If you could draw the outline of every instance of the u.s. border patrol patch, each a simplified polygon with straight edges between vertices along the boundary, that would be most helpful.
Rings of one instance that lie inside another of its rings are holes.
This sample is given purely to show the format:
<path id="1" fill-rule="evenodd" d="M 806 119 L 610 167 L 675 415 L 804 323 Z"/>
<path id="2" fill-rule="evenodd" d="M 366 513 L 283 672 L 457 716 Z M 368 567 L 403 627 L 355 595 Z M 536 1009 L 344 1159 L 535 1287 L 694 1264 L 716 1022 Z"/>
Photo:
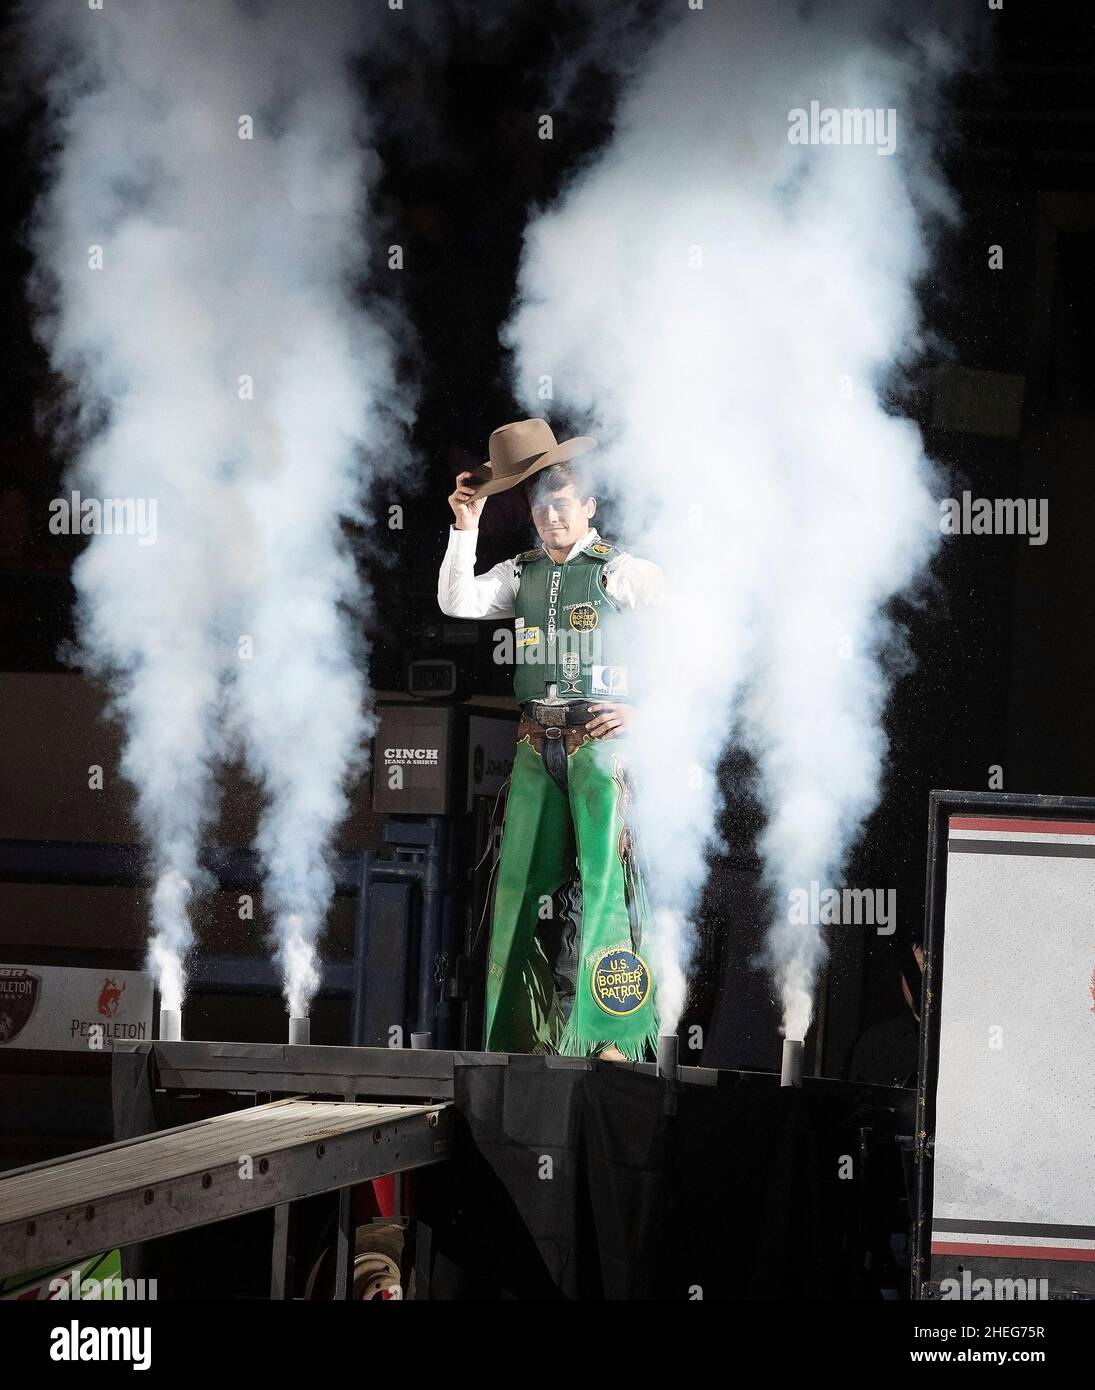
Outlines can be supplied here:
<path id="1" fill-rule="evenodd" d="M 578 631 L 591 631 L 597 627 L 599 618 L 596 608 L 592 604 L 582 603 L 576 605 L 570 609 L 568 619 L 570 627 Z"/>
<path id="2" fill-rule="evenodd" d="M 650 973 L 643 959 L 631 950 L 619 948 L 602 952 L 594 963 L 591 974 L 591 986 L 594 999 L 602 1010 L 616 1016 L 628 1015 L 639 1009 L 647 1000 L 650 990 Z"/>

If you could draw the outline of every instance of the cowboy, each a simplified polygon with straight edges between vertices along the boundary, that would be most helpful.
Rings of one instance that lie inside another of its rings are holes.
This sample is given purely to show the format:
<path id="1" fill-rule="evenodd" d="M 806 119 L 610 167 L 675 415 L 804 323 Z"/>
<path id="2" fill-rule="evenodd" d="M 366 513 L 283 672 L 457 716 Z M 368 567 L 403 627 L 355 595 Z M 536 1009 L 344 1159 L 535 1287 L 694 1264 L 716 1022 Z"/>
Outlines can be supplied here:
<path id="1" fill-rule="evenodd" d="M 490 436 L 488 464 L 459 474 L 449 502 L 455 517 L 439 576 L 438 603 L 449 617 L 515 620 L 515 693 L 522 709 L 497 877 L 489 956 L 485 1048 L 641 1061 L 657 1041 L 654 984 L 641 944 L 649 913 L 630 820 L 631 788 L 618 741 L 629 725 L 630 674 L 622 633 L 627 611 L 660 601 L 662 571 L 603 540 L 590 524 L 598 505 L 575 460 L 597 445 L 585 436 L 559 443 L 544 419 L 506 424 Z M 490 494 L 523 486 L 541 545 L 475 576 L 479 516 Z M 543 928 L 577 871 L 583 907 L 572 1002 L 567 1015 L 545 948 Z"/>

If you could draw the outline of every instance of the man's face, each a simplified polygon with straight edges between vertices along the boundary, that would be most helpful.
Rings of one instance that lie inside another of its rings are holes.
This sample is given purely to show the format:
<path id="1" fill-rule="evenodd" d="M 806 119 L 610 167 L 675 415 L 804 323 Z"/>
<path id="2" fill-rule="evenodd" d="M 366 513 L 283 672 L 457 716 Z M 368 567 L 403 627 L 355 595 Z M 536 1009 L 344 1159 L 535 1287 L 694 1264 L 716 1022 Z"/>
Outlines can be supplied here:
<path id="1" fill-rule="evenodd" d="M 532 518 L 542 542 L 553 551 L 569 550 L 588 532 L 590 520 L 596 511 L 596 500 L 591 497 L 582 502 L 576 497 L 573 483 L 552 491 L 546 489 L 534 490 L 530 502 Z"/>

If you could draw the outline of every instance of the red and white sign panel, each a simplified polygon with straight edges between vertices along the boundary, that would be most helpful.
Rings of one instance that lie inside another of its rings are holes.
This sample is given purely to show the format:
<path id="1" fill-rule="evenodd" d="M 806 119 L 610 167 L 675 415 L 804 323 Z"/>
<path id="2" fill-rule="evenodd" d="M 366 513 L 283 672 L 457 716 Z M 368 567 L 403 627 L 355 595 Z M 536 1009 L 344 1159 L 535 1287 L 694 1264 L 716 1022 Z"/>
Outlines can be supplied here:
<path id="1" fill-rule="evenodd" d="M 982 1255 L 1038 1260 L 1095 1261 L 1095 822 L 952 815 L 949 824 L 931 1248 L 936 1255 Z"/>

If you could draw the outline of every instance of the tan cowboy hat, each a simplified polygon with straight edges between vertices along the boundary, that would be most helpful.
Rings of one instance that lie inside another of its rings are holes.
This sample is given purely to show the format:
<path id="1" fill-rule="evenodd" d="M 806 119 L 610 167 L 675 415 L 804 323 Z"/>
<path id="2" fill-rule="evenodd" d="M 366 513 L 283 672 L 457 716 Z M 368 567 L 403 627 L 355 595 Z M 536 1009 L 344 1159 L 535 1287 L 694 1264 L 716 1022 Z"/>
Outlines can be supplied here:
<path id="1" fill-rule="evenodd" d="M 553 464 L 566 462 L 596 447 L 597 441 L 590 437 L 578 437 L 559 443 L 544 419 L 536 418 L 505 425 L 495 430 L 489 438 L 489 460 L 466 481 L 476 487 L 475 498 L 483 497 L 517 486 L 534 473 Z"/>

